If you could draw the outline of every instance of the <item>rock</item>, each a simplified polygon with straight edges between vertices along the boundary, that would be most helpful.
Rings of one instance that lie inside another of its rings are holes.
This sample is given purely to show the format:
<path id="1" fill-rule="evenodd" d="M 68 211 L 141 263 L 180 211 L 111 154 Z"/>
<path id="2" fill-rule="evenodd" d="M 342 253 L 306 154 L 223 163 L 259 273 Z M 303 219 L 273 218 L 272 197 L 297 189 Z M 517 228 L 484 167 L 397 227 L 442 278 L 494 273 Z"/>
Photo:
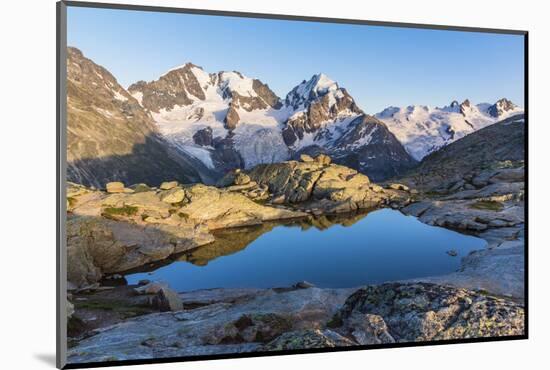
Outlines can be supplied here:
<path id="1" fill-rule="evenodd" d="M 140 284 L 137 288 L 134 288 L 134 292 L 139 295 L 153 294 L 157 294 L 159 292 L 164 288 L 166 288 L 166 284 L 164 284 L 157 282 L 149 282 L 144 285 Z"/>
<path id="2" fill-rule="evenodd" d="M 256 225 L 265 221 L 305 217 L 305 213 L 260 205 L 254 202 L 245 196 L 235 192 L 226 192 L 214 187 L 199 184 L 186 188 L 186 196 L 190 201 L 180 208 L 181 212 L 187 215 L 189 219 L 196 223 L 200 223 L 206 226 L 211 230 L 232 227 L 252 225 Z"/>
<path id="3" fill-rule="evenodd" d="M 293 285 L 294 288 L 301 289 L 306 289 L 310 288 L 315 287 L 315 285 L 306 281 L 300 281 Z"/>
<path id="4" fill-rule="evenodd" d="M 319 209 L 326 213 L 334 213 L 354 211 L 354 210 L 374 207 L 387 203 L 390 199 L 395 203 L 406 202 L 409 198 L 392 190 L 385 190 L 380 188 L 372 187 L 368 177 L 359 173 L 355 170 L 335 164 L 323 165 L 316 162 L 303 162 L 289 161 L 275 164 L 260 165 L 249 171 L 251 179 L 261 185 L 267 186 L 274 199 L 284 195 L 284 202 L 291 203 L 298 203 L 309 202 L 306 207 Z"/>
<path id="5" fill-rule="evenodd" d="M 283 204 L 285 201 L 285 196 L 283 195 L 279 195 L 277 196 L 276 196 L 271 199 L 271 203 L 276 204 Z"/>
<path id="6" fill-rule="evenodd" d="M 520 240 L 510 241 L 510 247 L 506 247 L 506 241 L 500 243 L 498 247 L 475 251 L 464 257 L 460 269 L 453 273 L 441 276 L 427 277 L 414 280 L 448 285 L 489 292 L 501 296 L 509 296 L 520 300 L 524 298 L 524 268 L 525 264 L 524 249 L 524 242 Z"/>
<path id="7" fill-rule="evenodd" d="M 177 181 L 168 181 L 170 182 L 165 182 L 161 183 L 160 188 L 162 190 L 169 190 L 174 188 L 179 185 Z"/>
<path id="8" fill-rule="evenodd" d="M 370 189 L 374 191 L 376 193 L 382 193 L 384 192 L 384 188 L 383 187 L 373 183 L 370 184 Z"/>
<path id="9" fill-rule="evenodd" d="M 201 146 L 212 146 L 213 144 L 213 135 L 212 128 L 210 127 L 205 127 L 205 128 L 198 130 L 193 136 L 194 143 Z"/>
<path id="10" fill-rule="evenodd" d="M 475 187 L 479 188 L 488 185 L 490 178 L 494 175 L 494 171 L 485 171 L 480 173 L 472 179 L 472 183 Z"/>
<path id="11" fill-rule="evenodd" d="M 125 189 L 124 184 L 121 182 L 110 182 L 106 184 L 106 189 L 107 193 L 123 193 Z"/>
<path id="12" fill-rule="evenodd" d="M 221 187 L 229 187 L 233 185 L 241 186 L 246 185 L 250 183 L 250 177 L 239 169 L 234 170 L 230 171 L 223 176 L 216 184 L 216 186 Z"/>
<path id="13" fill-rule="evenodd" d="M 386 343 L 395 343 L 395 339 L 391 335 L 387 326 L 384 320 L 381 316 L 372 314 L 364 314 L 359 312 L 355 312 L 347 318 L 347 326 L 352 330 L 351 334 L 357 343 L 361 345 L 379 344 Z"/>
<path id="14" fill-rule="evenodd" d="M 444 198 L 442 199 L 444 200 L 474 199 L 492 201 L 499 201 L 501 202 L 514 199 L 521 200 L 524 192 L 524 183 L 522 182 L 511 183 L 501 182 L 490 184 L 478 190 L 464 190 Z"/>
<path id="15" fill-rule="evenodd" d="M 99 281 L 103 275 L 123 272 L 143 265 L 150 262 L 164 259 L 174 253 L 179 253 L 212 242 L 214 237 L 202 229 L 189 224 L 169 225 L 151 225 L 147 227 L 128 222 L 108 220 L 100 218 L 80 217 L 71 217 L 67 223 L 67 266 L 68 270 L 67 279 L 76 287 L 82 287 Z"/>
<path id="16" fill-rule="evenodd" d="M 141 286 L 147 285 L 151 283 L 151 281 L 147 279 L 143 279 L 138 281 L 138 285 Z"/>
<path id="17" fill-rule="evenodd" d="M 250 183 L 251 180 L 249 176 L 243 172 L 240 172 L 235 175 L 234 182 L 235 185 L 245 185 L 249 183 Z"/>
<path id="18" fill-rule="evenodd" d="M 357 328 L 357 318 L 367 314 L 380 316 L 374 320 L 370 320 L 372 333 L 378 333 L 387 340 L 391 338 L 398 342 L 420 341 L 507 336 L 524 334 L 524 310 L 522 305 L 510 300 L 490 296 L 467 290 L 426 283 L 409 284 L 387 283 L 376 286 L 370 286 L 360 289 L 350 296 L 332 321 L 337 331 L 352 332 Z M 363 330 L 368 335 L 368 330 Z"/>
<path id="19" fill-rule="evenodd" d="M 253 181 L 251 181 L 246 184 L 240 185 L 234 185 L 226 187 L 225 190 L 235 192 L 242 192 L 248 190 L 255 189 L 259 188 L 257 187 L 257 183 Z"/>
<path id="20" fill-rule="evenodd" d="M 335 332 L 328 329 L 323 330 L 315 329 L 304 329 L 285 333 L 278 337 L 274 340 L 262 346 L 261 350 L 267 351 L 297 350 L 302 349 L 325 348 L 330 348 L 357 345 L 357 344 Z"/>
<path id="21" fill-rule="evenodd" d="M 183 308 L 183 304 L 181 299 L 176 292 L 166 287 L 162 287 L 151 300 L 152 306 L 162 311 L 181 311 Z"/>
<path id="22" fill-rule="evenodd" d="M 237 111 L 233 105 L 232 103 L 230 107 L 227 112 L 226 116 L 224 120 L 224 127 L 229 130 L 234 130 L 239 122 L 240 118 L 240 117 Z"/>
<path id="23" fill-rule="evenodd" d="M 331 157 L 325 154 L 320 154 L 315 157 L 315 161 L 320 164 L 324 166 L 327 166 L 331 164 Z"/>
<path id="24" fill-rule="evenodd" d="M 101 223 L 91 221 L 71 218 L 67 222 L 67 280 L 76 287 L 83 287 L 100 280 L 102 276 L 101 264 L 105 263 L 109 265 L 109 261 L 120 259 L 124 253 L 120 245 L 113 242 L 113 238 L 108 228 Z"/>
<path id="25" fill-rule="evenodd" d="M 174 188 L 165 191 L 160 194 L 160 198 L 163 202 L 171 204 L 179 203 L 183 201 L 184 200 L 186 195 L 185 191 L 181 188 L 177 187 L 179 188 Z"/>
<path id="26" fill-rule="evenodd" d="M 493 176 L 489 180 L 490 183 L 507 182 L 511 183 L 518 182 L 523 182 L 525 173 L 524 167 L 518 167 L 520 168 L 515 168 L 503 169 L 499 171 Z"/>
<path id="27" fill-rule="evenodd" d="M 227 187 L 235 184 L 235 179 L 236 175 L 241 171 L 239 170 L 234 170 L 227 172 L 222 178 L 217 181 L 216 186 L 219 187 Z"/>
<path id="28" fill-rule="evenodd" d="M 462 179 L 453 184 L 448 190 L 449 192 L 453 193 L 463 188 L 465 184 L 465 181 Z"/>
<path id="29" fill-rule="evenodd" d="M 158 358 L 160 354 L 172 357 L 188 356 L 201 354 L 250 352 L 260 350 L 263 343 L 273 341 L 285 333 L 295 331 L 300 332 L 312 328 L 322 328 L 325 322 L 329 320 L 353 291 L 352 289 L 327 289 L 312 288 L 277 292 L 272 289 L 219 289 L 188 292 L 182 295 L 186 305 L 201 302 L 196 308 L 173 312 L 164 312 L 145 315 L 127 320 L 123 323 L 102 328 L 95 335 L 84 338 L 69 349 L 68 359 L 69 363 L 96 362 L 108 356 L 115 356 L 119 358 Z M 334 345 L 339 345 L 338 340 L 350 344 L 355 344 L 332 330 L 321 329 L 323 336 L 331 340 Z"/>
<path id="30" fill-rule="evenodd" d="M 409 187 L 403 184 L 396 183 L 392 183 L 388 185 L 388 187 L 389 189 L 405 191 L 409 191 Z"/>
<path id="31" fill-rule="evenodd" d="M 458 254 L 456 250 L 452 249 L 450 250 L 449 250 L 446 252 L 449 256 L 456 257 Z"/>
<path id="32" fill-rule="evenodd" d="M 205 343 L 211 344 L 249 342 L 268 342 L 285 332 L 291 330 L 293 324 L 285 316 L 273 313 L 256 313 L 252 314 L 244 314 L 234 321 L 223 326 L 213 332 L 208 336 L 204 337 Z"/>
<path id="33" fill-rule="evenodd" d="M 300 156 L 300 160 L 303 162 L 307 163 L 314 162 L 314 159 L 309 155 L 305 154 L 301 154 Z"/>

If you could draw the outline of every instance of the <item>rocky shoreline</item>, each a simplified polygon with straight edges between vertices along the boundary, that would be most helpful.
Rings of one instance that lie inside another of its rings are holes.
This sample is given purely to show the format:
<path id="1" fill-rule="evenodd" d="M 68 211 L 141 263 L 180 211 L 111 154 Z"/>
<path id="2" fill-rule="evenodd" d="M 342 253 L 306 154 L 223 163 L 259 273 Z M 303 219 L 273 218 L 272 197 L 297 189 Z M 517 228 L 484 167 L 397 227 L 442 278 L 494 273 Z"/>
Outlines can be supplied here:
<path id="1" fill-rule="evenodd" d="M 431 199 L 427 198 L 404 207 L 401 212 L 415 216 L 424 223 L 448 228 L 475 235 L 487 241 L 487 248 L 473 252 L 462 260 L 462 265 L 459 271 L 446 275 L 420 279 L 425 281 L 474 289 L 482 289 L 495 294 L 523 299 L 524 295 L 525 231 L 525 217 L 523 167 L 516 168 L 501 168 L 485 170 L 450 185 L 449 189 Z"/>
<path id="2" fill-rule="evenodd" d="M 267 222 L 305 218 L 327 214 L 336 214 L 387 206 L 397 208 L 409 203 L 411 199 L 410 192 L 393 184 L 385 188 L 370 182 L 368 177 L 346 167 L 330 163 L 329 156 L 320 155 L 315 159 L 303 154 L 302 161 L 291 161 L 275 164 L 258 166 L 248 174 L 238 170 L 228 173 L 216 187 L 201 184 L 181 185 L 174 181 L 162 183 L 159 188 L 152 188 L 143 183 L 127 187 L 121 182 L 110 183 L 102 190 L 69 183 L 67 193 L 68 225 L 68 280 L 70 289 L 81 289 L 97 283 L 105 276 L 126 271 L 156 261 L 161 261 L 172 255 L 197 248 L 215 241 L 214 230 L 263 224 Z"/>
<path id="3" fill-rule="evenodd" d="M 145 314 L 132 318 L 111 321 L 108 326 L 96 328 L 81 338 L 69 351 L 69 363 L 187 356 L 279 350 L 302 349 L 452 339 L 520 335 L 524 333 L 524 313 L 522 304 L 513 300 L 491 296 L 484 292 L 455 288 L 449 286 L 426 283 L 388 283 L 356 289 L 322 289 L 298 284 L 289 288 L 261 289 L 212 289 L 178 294 L 184 309 L 174 311 Z M 81 306 L 93 307 L 97 299 L 77 295 L 77 299 L 87 298 Z"/>
<path id="4" fill-rule="evenodd" d="M 523 334 L 524 260 L 524 236 L 523 170 L 502 168 L 486 170 L 436 193 L 406 181 L 407 185 L 392 183 L 377 185 L 355 170 L 332 164 L 329 157 L 322 155 L 315 158 L 303 155 L 300 160 L 259 166 L 246 173 L 239 171 L 229 172 L 216 186 L 183 185 L 169 181 L 154 189 L 142 184 L 126 187 L 121 183 L 111 183 L 103 190 L 68 184 L 68 253 L 70 300 L 76 310 L 70 317 L 72 339 L 68 362 L 82 362 L 199 355 L 466 338 Z M 143 286 L 106 286 L 105 278 L 155 262 L 161 262 L 172 255 L 216 242 L 216 231 L 236 227 L 265 224 L 271 221 L 301 219 L 382 207 L 395 208 L 426 223 L 476 235 L 489 242 L 486 249 L 473 252 L 464 258 L 460 270 L 447 275 L 348 289 L 321 289 L 302 282 L 292 287 L 267 289 L 217 289 L 180 293 L 154 282 L 143 282 Z"/>

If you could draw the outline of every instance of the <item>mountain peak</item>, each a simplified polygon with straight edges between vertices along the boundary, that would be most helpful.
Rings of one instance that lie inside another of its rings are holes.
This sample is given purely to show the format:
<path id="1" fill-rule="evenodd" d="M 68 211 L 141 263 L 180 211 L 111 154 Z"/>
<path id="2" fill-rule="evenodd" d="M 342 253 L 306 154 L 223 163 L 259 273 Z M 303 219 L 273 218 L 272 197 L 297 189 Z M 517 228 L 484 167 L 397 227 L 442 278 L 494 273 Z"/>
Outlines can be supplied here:
<path id="1" fill-rule="evenodd" d="M 323 73 L 319 73 L 312 76 L 309 81 L 308 80 L 304 86 L 304 92 L 308 95 L 313 95 L 316 97 L 322 96 L 326 94 L 331 91 L 335 91 L 339 89 L 338 84 L 327 75 Z"/>
<path id="2" fill-rule="evenodd" d="M 321 97 L 325 96 L 330 92 L 334 92 L 343 91 L 336 82 L 323 73 L 314 74 L 308 81 L 304 80 L 287 94 L 286 99 L 286 104 L 291 106 L 295 109 L 298 109 L 301 104 L 305 106 Z"/>
<path id="3" fill-rule="evenodd" d="M 203 68 L 199 66 L 198 66 L 191 62 L 186 62 L 186 63 L 172 68 L 167 71 L 163 74 L 160 77 L 165 76 L 172 72 L 177 71 L 181 71 L 179 70 L 186 71 L 193 69 L 191 68 L 196 68 L 201 70 L 202 72 Z"/>
<path id="4" fill-rule="evenodd" d="M 506 98 L 501 98 L 494 104 L 489 107 L 487 111 L 489 115 L 493 116 L 491 117 L 499 118 L 504 115 L 508 113 L 517 109 L 517 106 L 511 101 Z"/>

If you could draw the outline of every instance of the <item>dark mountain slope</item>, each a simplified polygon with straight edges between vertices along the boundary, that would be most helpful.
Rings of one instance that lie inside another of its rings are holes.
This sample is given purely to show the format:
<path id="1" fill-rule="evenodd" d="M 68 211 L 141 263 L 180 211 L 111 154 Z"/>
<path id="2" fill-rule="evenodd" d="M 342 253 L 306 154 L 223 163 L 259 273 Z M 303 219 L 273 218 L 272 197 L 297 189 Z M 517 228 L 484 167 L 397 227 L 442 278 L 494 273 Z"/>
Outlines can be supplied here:
<path id="1" fill-rule="evenodd" d="M 68 118 L 67 133 L 67 180 L 101 188 L 108 181 L 122 181 L 128 184 L 143 182 L 154 185 L 171 178 L 183 182 L 195 182 L 208 180 L 208 174 L 203 164 L 192 158 L 173 151 L 157 133 L 151 118 L 131 95 L 117 83 L 116 79 L 105 69 L 83 56 L 82 52 L 75 48 L 68 48 L 67 63 L 67 114 Z"/>
<path id="2" fill-rule="evenodd" d="M 420 188 L 441 190 L 456 182 L 464 179 L 468 181 L 481 172 L 487 170 L 523 166 L 524 161 L 525 127 L 524 114 L 518 114 L 472 133 L 440 149 L 424 158 L 418 167 L 411 171 L 402 179 Z"/>

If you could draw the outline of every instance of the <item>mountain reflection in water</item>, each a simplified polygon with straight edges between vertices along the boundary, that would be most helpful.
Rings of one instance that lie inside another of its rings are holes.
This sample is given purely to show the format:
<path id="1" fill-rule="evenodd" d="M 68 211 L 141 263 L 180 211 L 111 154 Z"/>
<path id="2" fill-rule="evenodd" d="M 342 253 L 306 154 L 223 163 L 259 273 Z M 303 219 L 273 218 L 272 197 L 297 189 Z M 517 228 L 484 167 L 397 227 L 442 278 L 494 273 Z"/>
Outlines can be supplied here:
<path id="1" fill-rule="evenodd" d="M 264 287 L 287 286 L 304 279 L 322 287 L 352 287 L 372 283 L 448 273 L 458 269 L 461 258 L 473 250 L 483 248 L 486 243 L 482 239 L 423 224 L 415 218 L 390 209 L 382 209 L 368 213 L 314 217 L 291 222 L 275 222 L 254 226 L 215 231 L 216 242 L 185 253 L 126 276 L 129 283 L 135 283 L 141 279 L 159 280 L 164 281 L 178 291 L 225 287 Z M 446 252 L 452 249 L 458 253 L 457 257 L 449 256 Z"/>

